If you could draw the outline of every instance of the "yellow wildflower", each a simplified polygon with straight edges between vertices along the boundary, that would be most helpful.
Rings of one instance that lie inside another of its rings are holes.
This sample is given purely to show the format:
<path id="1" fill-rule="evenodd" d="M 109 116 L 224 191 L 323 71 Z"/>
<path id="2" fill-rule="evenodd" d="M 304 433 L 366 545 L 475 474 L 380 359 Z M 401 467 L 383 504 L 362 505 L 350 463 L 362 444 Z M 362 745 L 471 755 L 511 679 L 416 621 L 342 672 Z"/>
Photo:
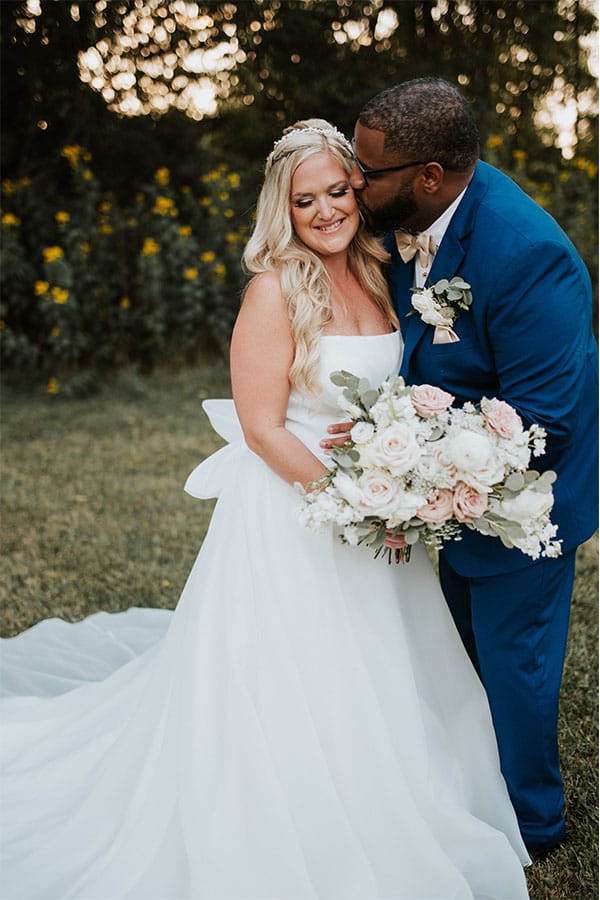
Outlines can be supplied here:
<path id="1" fill-rule="evenodd" d="M 149 237 L 144 240 L 144 243 L 142 249 L 142 255 L 147 256 L 153 255 L 160 251 L 160 246 L 153 238 Z"/>
<path id="2" fill-rule="evenodd" d="M 101 234 L 105 235 L 109 235 L 113 233 L 113 227 L 105 223 L 104 223 L 100 226 L 100 230 Z"/>
<path id="3" fill-rule="evenodd" d="M 50 292 L 55 303 L 60 305 L 64 305 L 68 301 L 69 295 L 69 291 L 56 286 L 51 289 Z"/>
<path id="4" fill-rule="evenodd" d="M 233 209 L 229 208 L 228 207 L 224 212 L 223 214 L 225 218 L 230 218 L 234 217 L 235 214 Z"/>
<path id="5" fill-rule="evenodd" d="M 2 215 L 2 224 L 7 227 L 16 227 L 20 225 L 21 221 L 18 217 L 11 213 L 7 213 Z"/>
<path id="6" fill-rule="evenodd" d="M 72 168 L 75 168 L 79 160 L 79 158 L 82 153 L 82 147 L 79 145 L 73 144 L 75 145 L 68 145 L 64 146 L 61 152 L 61 155 L 68 160 Z"/>
<path id="7" fill-rule="evenodd" d="M 9 179 L 4 179 L 2 182 L 2 188 L 5 194 L 10 195 L 15 192 L 16 188 L 13 182 Z"/>
<path id="8" fill-rule="evenodd" d="M 215 265 L 213 270 L 215 274 L 218 278 L 224 278 L 226 274 L 226 268 L 224 264 L 220 263 Z"/>
<path id="9" fill-rule="evenodd" d="M 139 192 L 135 195 L 135 199 L 137 203 L 141 203 L 145 200 L 145 196 L 143 192 Z"/>
<path id="10" fill-rule="evenodd" d="M 518 149 L 513 151 L 512 155 L 515 160 L 519 160 L 522 161 L 527 159 L 527 152 L 523 150 L 518 150 Z"/>
<path id="11" fill-rule="evenodd" d="M 191 235 L 192 231 L 192 227 L 188 225 L 184 225 L 179 227 L 179 234 L 183 237 L 187 237 Z"/>
<path id="12" fill-rule="evenodd" d="M 54 337 L 58 337 L 60 334 L 60 328 L 56 327 L 53 327 L 51 331 L 51 336 Z"/>
<path id="13" fill-rule="evenodd" d="M 156 198 L 154 207 L 153 212 L 163 216 L 170 214 L 172 214 L 172 210 L 174 206 L 174 201 L 168 197 L 160 196 Z"/>
<path id="14" fill-rule="evenodd" d="M 51 377 L 48 382 L 46 388 L 47 392 L 56 395 L 59 391 L 59 387 L 57 379 L 55 377 Z"/>
<path id="15" fill-rule="evenodd" d="M 191 193 L 191 187 L 188 185 L 183 185 L 181 188 L 182 193 L 187 195 L 187 194 Z"/>
<path id="16" fill-rule="evenodd" d="M 503 144 L 503 138 L 499 135 L 493 134 L 488 137 L 486 142 L 486 146 L 491 149 L 494 149 Z"/>
<path id="17" fill-rule="evenodd" d="M 0 330 L 4 330 L 6 327 L 6 323 L 4 320 L 0 320 Z"/>
<path id="18" fill-rule="evenodd" d="M 155 179 L 157 183 L 164 186 L 168 184 L 170 180 L 170 170 L 166 167 L 161 167 L 156 171 L 155 175 Z"/>
<path id="19" fill-rule="evenodd" d="M 111 209 L 111 205 L 110 201 L 103 201 L 99 206 L 99 211 L 103 213 L 107 212 Z"/>
<path id="20" fill-rule="evenodd" d="M 215 251 L 204 251 L 200 256 L 201 261 L 205 263 L 210 263 L 214 261 L 216 257 Z"/>
<path id="21" fill-rule="evenodd" d="M 209 205 L 208 211 L 210 215 L 217 215 L 219 211 L 218 209 L 215 205 L 211 205 L 210 207 Z"/>
<path id="22" fill-rule="evenodd" d="M 130 297 L 125 296 L 121 298 L 120 303 L 120 307 L 125 310 L 130 308 L 131 306 L 131 302 L 129 298 Z"/>
<path id="23" fill-rule="evenodd" d="M 92 180 L 93 176 L 93 172 L 89 169 L 85 169 L 82 174 L 83 174 L 83 178 L 86 180 Z"/>
<path id="24" fill-rule="evenodd" d="M 232 232 L 228 232 L 227 234 L 226 232 L 225 238 L 227 243 L 234 244 L 238 241 L 239 237 L 236 233 Z"/>
<path id="25" fill-rule="evenodd" d="M 222 191 L 219 195 L 219 200 L 224 201 L 228 200 L 230 196 L 228 192 L 224 191 Z"/>
<path id="26" fill-rule="evenodd" d="M 240 178 L 239 174 L 235 173 L 230 173 L 228 176 L 228 180 L 230 185 L 235 188 L 239 187 L 240 183 Z"/>
<path id="27" fill-rule="evenodd" d="M 206 207 L 211 205 L 211 201 L 209 197 L 204 197 L 199 200 L 199 204 L 202 206 Z"/>
<path id="28" fill-rule="evenodd" d="M 127 221 L 128 226 L 133 227 L 137 226 L 138 222 L 138 220 L 134 217 L 129 217 Z"/>
<path id="29" fill-rule="evenodd" d="M 85 241 L 80 244 L 80 246 L 82 251 L 86 254 L 90 252 L 91 248 L 91 244 L 89 241 Z"/>
<path id="30" fill-rule="evenodd" d="M 21 178 L 19 184 L 22 187 L 26 187 L 30 185 L 31 184 L 31 180 L 28 176 L 24 176 L 26 177 Z"/>
<path id="31" fill-rule="evenodd" d="M 50 247 L 44 248 L 43 253 L 44 260 L 49 263 L 54 261 L 60 258 L 64 255 L 61 247 L 55 245 Z"/>
<path id="32" fill-rule="evenodd" d="M 185 269 L 184 275 L 187 280 L 195 280 L 198 276 L 198 269 L 194 267 Z"/>
<path id="33" fill-rule="evenodd" d="M 49 283 L 46 281 L 37 280 L 34 285 L 34 290 L 36 295 L 40 296 L 44 294 L 48 291 L 49 287 Z"/>
<path id="34" fill-rule="evenodd" d="M 55 219 L 58 224 L 63 224 L 67 223 L 70 219 L 70 215 L 68 212 L 60 210 L 55 215 Z"/>

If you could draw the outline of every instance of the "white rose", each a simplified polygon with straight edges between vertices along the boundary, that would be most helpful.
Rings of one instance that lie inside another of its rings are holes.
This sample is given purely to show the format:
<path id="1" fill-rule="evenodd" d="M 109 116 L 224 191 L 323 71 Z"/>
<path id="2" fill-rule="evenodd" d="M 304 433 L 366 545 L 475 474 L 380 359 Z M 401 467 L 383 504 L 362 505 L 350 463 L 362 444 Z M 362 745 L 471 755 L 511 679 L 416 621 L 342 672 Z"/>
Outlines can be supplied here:
<path id="1" fill-rule="evenodd" d="M 401 423 L 397 423 L 384 430 L 376 439 L 374 449 L 374 457 L 378 464 L 387 468 L 393 475 L 401 475 L 413 467 L 418 460 L 421 452 L 419 446 L 411 429 Z"/>
<path id="2" fill-rule="evenodd" d="M 544 493 L 530 488 L 524 488 L 517 496 L 497 501 L 493 504 L 493 510 L 505 518 L 518 522 L 525 522 L 540 518 L 549 513 L 553 506 L 554 498 L 551 492 Z"/>
<path id="3" fill-rule="evenodd" d="M 448 307 L 439 307 L 434 298 L 433 291 L 430 289 L 412 294 L 412 305 L 420 314 L 423 321 L 428 324 L 436 326 L 448 326 L 453 324 L 454 318 L 452 309 Z"/>
<path id="4" fill-rule="evenodd" d="M 374 425 L 368 422 L 361 421 L 356 423 L 351 430 L 350 435 L 355 444 L 360 444 L 366 443 L 373 435 L 375 431 Z"/>
<path id="5" fill-rule="evenodd" d="M 387 472 L 380 470 L 372 470 L 364 473 L 361 477 L 359 482 L 362 493 L 361 505 L 365 515 L 374 515 L 386 519 L 393 513 L 398 501 L 399 487 L 394 478 Z"/>
<path id="6" fill-rule="evenodd" d="M 463 431 L 444 439 L 443 448 L 444 456 L 448 462 L 454 465 L 458 471 L 465 472 L 482 469 L 489 464 L 492 454 L 493 447 L 491 441 L 486 435 L 471 431 Z"/>

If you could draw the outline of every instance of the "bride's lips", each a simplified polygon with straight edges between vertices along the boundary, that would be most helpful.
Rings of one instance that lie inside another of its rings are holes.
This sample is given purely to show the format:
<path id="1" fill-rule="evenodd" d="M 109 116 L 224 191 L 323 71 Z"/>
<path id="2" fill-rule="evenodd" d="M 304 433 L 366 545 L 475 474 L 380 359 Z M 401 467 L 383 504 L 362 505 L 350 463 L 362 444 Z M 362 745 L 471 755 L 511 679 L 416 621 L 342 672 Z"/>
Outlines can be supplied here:
<path id="1" fill-rule="evenodd" d="M 334 233 L 338 231 L 342 226 L 345 220 L 343 217 L 327 225 L 316 226 L 316 230 L 324 234 Z"/>

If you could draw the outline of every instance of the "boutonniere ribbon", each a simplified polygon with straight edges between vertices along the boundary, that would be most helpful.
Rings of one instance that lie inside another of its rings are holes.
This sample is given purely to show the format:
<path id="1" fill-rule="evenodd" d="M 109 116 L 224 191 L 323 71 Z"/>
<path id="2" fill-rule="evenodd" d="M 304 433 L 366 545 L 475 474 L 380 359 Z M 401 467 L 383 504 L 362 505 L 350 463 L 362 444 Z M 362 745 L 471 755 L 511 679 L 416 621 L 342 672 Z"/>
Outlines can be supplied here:
<path id="1" fill-rule="evenodd" d="M 450 281 L 443 279 L 428 287 L 415 287 L 411 289 L 412 293 L 411 301 L 413 308 L 407 315 L 418 313 L 423 321 L 435 328 L 433 340 L 433 344 L 440 344 L 458 342 L 460 339 L 452 327 L 459 317 L 461 310 L 468 310 L 472 303 L 471 286 L 459 276 L 455 276 Z"/>

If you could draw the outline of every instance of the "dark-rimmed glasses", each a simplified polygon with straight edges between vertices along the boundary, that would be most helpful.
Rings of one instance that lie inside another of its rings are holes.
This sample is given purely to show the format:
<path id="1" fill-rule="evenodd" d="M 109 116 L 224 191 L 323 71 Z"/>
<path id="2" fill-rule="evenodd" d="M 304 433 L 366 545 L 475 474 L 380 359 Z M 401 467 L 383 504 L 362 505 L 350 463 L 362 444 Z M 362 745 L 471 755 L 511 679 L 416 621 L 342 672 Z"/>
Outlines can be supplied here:
<path id="1" fill-rule="evenodd" d="M 366 185 L 368 185 L 368 177 L 371 176 L 394 171 L 399 171 L 417 165 L 426 165 L 425 161 L 415 161 L 403 164 L 381 168 L 367 168 L 356 155 L 355 146 L 355 139 L 353 138 L 351 142 L 352 151 L 357 165 L 364 179 Z"/>

